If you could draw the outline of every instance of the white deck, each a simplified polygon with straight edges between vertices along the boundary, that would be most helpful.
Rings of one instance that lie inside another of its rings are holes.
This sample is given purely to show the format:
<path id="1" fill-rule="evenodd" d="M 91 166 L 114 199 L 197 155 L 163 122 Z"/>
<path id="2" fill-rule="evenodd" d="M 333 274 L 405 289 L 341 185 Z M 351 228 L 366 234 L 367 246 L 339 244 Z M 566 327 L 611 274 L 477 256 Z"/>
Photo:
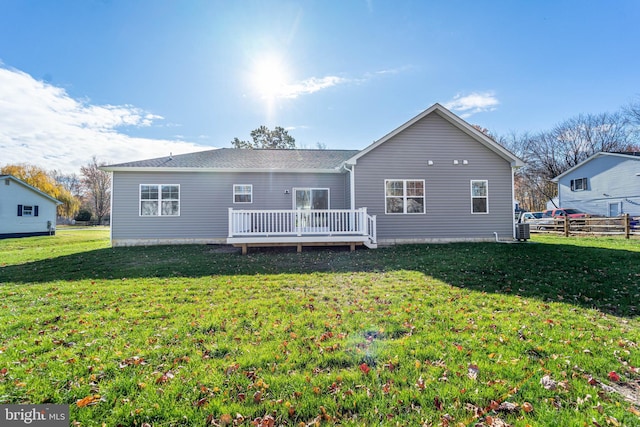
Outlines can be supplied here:
<path id="1" fill-rule="evenodd" d="M 338 245 L 349 245 L 353 251 L 356 245 L 364 245 L 370 248 L 377 248 L 376 235 L 376 218 L 367 214 L 366 208 L 351 210 L 239 210 L 229 209 L 229 231 L 226 243 L 242 247 L 245 254 L 247 247 L 266 246 L 297 246 L 299 252 L 303 246 Z"/>

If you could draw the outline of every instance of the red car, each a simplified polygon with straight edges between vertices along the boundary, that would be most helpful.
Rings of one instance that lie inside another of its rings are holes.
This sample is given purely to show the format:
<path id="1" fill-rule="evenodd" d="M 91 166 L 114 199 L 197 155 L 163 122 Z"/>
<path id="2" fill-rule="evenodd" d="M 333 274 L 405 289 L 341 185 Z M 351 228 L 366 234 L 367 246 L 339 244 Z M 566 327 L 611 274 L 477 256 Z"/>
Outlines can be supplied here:
<path id="1" fill-rule="evenodd" d="M 584 212 L 577 209 L 569 208 L 557 208 L 544 211 L 542 217 L 545 218 L 549 218 L 564 217 L 566 216 L 570 218 L 586 218 L 590 216 L 590 215 Z"/>

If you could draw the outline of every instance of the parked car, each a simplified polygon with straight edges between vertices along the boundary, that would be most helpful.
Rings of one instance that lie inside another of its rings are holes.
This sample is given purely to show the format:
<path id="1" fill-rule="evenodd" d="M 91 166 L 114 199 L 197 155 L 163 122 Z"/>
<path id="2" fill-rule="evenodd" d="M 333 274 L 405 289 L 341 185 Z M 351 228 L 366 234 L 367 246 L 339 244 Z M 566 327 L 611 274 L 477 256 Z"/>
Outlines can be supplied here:
<path id="1" fill-rule="evenodd" d="M 530 223 L 530 228 L 535 230 L 539 229 L 539 224 L 541 220 L 543 212 L 522 212 L 519 217 L 518 222 L 525 223 Z"/>
<path id="2" fill-rule="evenodd" d="M 568 208 L 557 208 L 544 211 L 542 217 L 545 218 L 555 218 L 559 217 L 580 218 L 586 218 L 591 216 L 589 214 L 578 209 Z"/>
<path id="3" fill-rule="evenodd" d="M 523 212 L 521 216 L 521 221 L 523 222 L 527 222 L 534 221 L 534 220 L 542 218 L 543 214 L 543 212 Z"/>

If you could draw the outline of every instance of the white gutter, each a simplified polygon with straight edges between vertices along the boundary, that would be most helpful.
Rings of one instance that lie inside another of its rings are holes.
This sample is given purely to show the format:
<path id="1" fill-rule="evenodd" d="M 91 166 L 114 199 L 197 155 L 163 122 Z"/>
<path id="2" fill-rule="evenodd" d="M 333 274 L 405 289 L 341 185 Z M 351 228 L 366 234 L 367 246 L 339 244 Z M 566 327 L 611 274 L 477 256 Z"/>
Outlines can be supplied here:
<path id="1" fill-rule="evenodd" d="M 349 169 L 346 165 L 348 164 L 344 163 L 342 167 L 347 171 L 349 172 L 350 178 L 350 209 L 355 211 L 355 164 L 351 164 L 351 169 Z"/>

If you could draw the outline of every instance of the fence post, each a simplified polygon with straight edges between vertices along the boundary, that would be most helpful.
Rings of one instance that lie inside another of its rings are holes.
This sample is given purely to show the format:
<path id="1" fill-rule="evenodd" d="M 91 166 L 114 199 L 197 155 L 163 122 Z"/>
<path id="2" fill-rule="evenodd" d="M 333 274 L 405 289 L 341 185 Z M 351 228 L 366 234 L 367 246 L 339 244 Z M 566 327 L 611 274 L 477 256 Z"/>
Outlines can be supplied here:
<path id="1" fill-rule="evenodd" d="M 631 223 L 629 214 L 627 213 L 625 213 L 623 217 L 624 221 L 625 238 L 628 239 L 630 238 L 631 227 Z"/>
<path id="2" fill-rule="evenodd" d="M 568 237 L 569 235 L 569 229 L 570 227 L 569 218 L 566 214 L 564 217 L 564 233 L 565 237 Z"/>

